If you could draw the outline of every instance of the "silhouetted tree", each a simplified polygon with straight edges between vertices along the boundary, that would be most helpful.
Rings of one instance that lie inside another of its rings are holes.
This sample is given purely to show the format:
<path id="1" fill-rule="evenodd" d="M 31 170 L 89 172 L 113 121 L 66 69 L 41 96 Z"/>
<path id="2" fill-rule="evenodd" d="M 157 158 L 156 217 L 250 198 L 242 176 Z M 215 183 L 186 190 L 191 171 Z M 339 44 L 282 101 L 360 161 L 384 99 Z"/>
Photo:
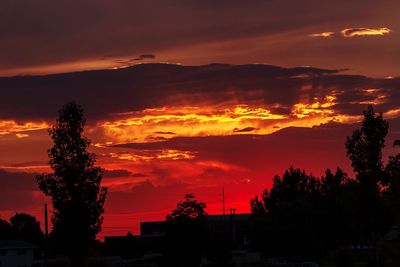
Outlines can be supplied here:
<path id="1" fill-rule="evenodd" d="M 196 200 L 193 194 L 186 194 L 184 200 L 177 203 L 177 208 L 171 211 L 171 213 L 166 216 L 167 225 L 166 226 L 166 260 L 165 264 L 168 266 L 198 266 L 205 250 L 205 246 L 208 238 L 208 234 L 206 220 L 207 213 L 205 212 L 206 204 Z"/>
<path id="2" fill-rule="evenodd" d="M 398 154 L 394 156 L 390 156 L 387 164 L 385 168 L 386 179 L 387 185 L 388 183 L 387 190 L 387 196 L 390 197 L 391 204 L 395 205 L 394 210 L 400 211 L 400 153 L 398 153 Z M 400 140 L 396 140 L 393 145 L 393 147 L 400 147 Z M 400 224 L 400 212 L 397 212 L 396 215 L 399 216 L 398 220 Z"/>
<path id="3" fill-rule="evenodd" d="M 5 240 L 12 239 L 13 237 L 13 233 L 11 225 L 8 221 L 5 220 L 0 218 L 0 240 Z"/>
<path id="4" fill-rule="evenodd" d="M 400 228 L 400 152 L 394 156 L 390 156 L 387 164 L 385 169 L 386 177 L 388 185 L 384 194 L 384 200 L 387 207 L 390 212 L 392 221 L 391 228 L 393 225 L 398 232 Z M 393 261 L 393 266 L 400 266 L 400 244 L 397 242 L 393 242 L 389 241 L 382 244 L 381 250 L 385 255 Z M 400 140 L 396 140 L 393 145 L 395 147 L 400 147 Z"/>
<path id="5" fill-rule="evenodd" d="M 372 237 L 377 235 L 387 227 L 387 213 L 382 204 L 381 195 L 382 189 L 385 183 L 385 178 L 382 157 L 382 150 L 385 145 L 385 139 L 388 132 L 389 125 L 383 118 L 382 114 L 376 114 L 371 104 L 367 110 L 363 112 L 364 118 L 362 122 L 361 128 L 354 131 L 351 137 L 347 137 L 346 145 L 347 154 L 351 161 L 358 183 L 354 187 L 352 191 L 353 200 L 348 202 L 351 209 L 349 216 L 353 217 L 353 230 L 355 242 L 369 243 Z"/>
<path id="6" fill-rule="evenodd" d="M 48 151 L 49 163 L 54 172 L 51 174 L 43 174 L 36 177 L 39 187 L 46 195 L 51 196 L 54 211 L 52 216 L 53 230 L 51 234 L 55 244 L 67 254 L 73 266 L 81 266 L 90 244 L 95 238 L 97 233 L 101 230 L 103 208 L 106 195 L 106 188 L 100 186 L 102 175 L 102 169 L 94 166 L 95 162 L 95 154 L 87 152 L 90 142 L 86 137 L 82 136 L 86 121 L 84 117 L 83 110 L 80 106 L 72 102 L 64 105 L 59 112 L 59 116 L 55 125 L 48 131 L 54 143 L 53 147 Z"/>
<path id="7" fill-rule="evenodd" d="M 178 202 L 177 207 L 177 208 L 171 211 L 171 213 L 166 216 L 167 221 L 190 220 L 203 220 L 208 215 L 205 211 L 206 205 L 204 202 L 200 202 L 196 200 L 193 194 L 186 194 L 183 201 Z"/>
<path id="8" fill-rule="evenodd" d="M 389 125 L 383 118 L 382 114 L 375 113 L 373 106 L 369 105 L 367 110 L 363 112 L 364 118 L 361 128 L 354 131 L 351 137 L 347 137 L 346 145 L 347 154 L 351 161 L 354 170 L 357 176 L 356 178 L 365 189 L 371 191 L 370 193 L 377 193 L 382 182 L 383 174 L 382 150 L 385 145 L 385 139 L 387 135 Z"/>
<path id="9" fill-rule="evenodd" d="M 382 154 L 389 125 L 380 114 L 375 113 L 373 107 L 369 106 L 367 110 L 363 112 L 364 118 L 360 129 L 354 131 L 352 136 L 347 138 L 345 145 L 347 154 L 351 161 L 357 179 L 350 179 L 343 170 L 337 169 L 335 173 L 328 169 L 322 178 L 318 179 L 299 169 L 289 168 L 283 175 L 274 177 L 272 188 L 264 190 L 261 197 L 255 196 L 250 202 L 252 215 L 250 231 L 250 237 L 253 245 L 268 256 L 288 256 L 293 258 L 318 257 L 328 256 L 337 251 L 337 259 L 340 266 L 350 266 L 353 251 L 344 249 L 349 245 L 373 245 L 374 249 L 369 253 L 370 263 L 378 262 L 377 251 L 393 251 L 391 257 L 397 253 L 399 247 L 383 242 L 384 246 L 379 245 L 383 236 L 393 223 L 393 218 L 397 218 L 396 222 L 400 224 L 400 153 L 390 158 L 385 168 L 382 159 Z M 400 146 L 400 141 L 395 141 L 394 146 Z"/>
<path id="10" fill-rule="evenodd" d="M 335 173 L 334 173 L 328 169 L 325 173 L 321 180 L 321 198 L 319 215 L 321 230 L 321 245 L 323 250 L 323 254 L 327 254 L 331 251 L 351 242 L 349 238 L 350 232 L 349 225 L 349 221 L 346 213 L 348 204 L 348 199 L 349 189 L 354 182 L 355 181 L 350 180 L 346 173 L 342 169 L 338 168 Z"/>
<path id="11" fill-rule="evenodd" d="M 261 250 L 269 257 L 288 256 L 299 258 L 316 258 L 325 256 L 339 247 L 348 243 L 349 227 L 349 222 L 346 216 L 347 194 L 351 181 L 343 170 L 338 168 L 334 173 L 328 169 L 322 178 L 318 179 L 302 170 L 291 167 L 282 175 L 274 177 L 272 186 L 269 190 L 265 189 L 261 197 L 255 196 L 250 202 L 252 214 L 251 222 L 252 224 L 250 236 L 253 244 L 256 248 Z"/>
<path id="12" fill-rule="evenodd" d="M 273 185 L 270 190 L 265 189 L 260 200 L 257 195 L 256 197 L 250 201 L 252 212 L 271 213 L 290 203 L 291 203 L 318 198 L 320 184 L 318 180 L 311 175 L 307 175 L 304 170 L 296 169 L 291 166 L 283 175 L 282 178 L 277 175 L 273 178 Z"/>
<path id="13" fill-rule="evenodd" d="M 42 245 L 44 240 L 44 235 L 40 227 L 40 222 L 38 222 L 34 216 L 28 214 L 22 213 L 17 213 L 12 217 L 11 216 L 10 221 L 14 237 L 14 238 L 26 240 L 31 242 L 37 245 Z"/>
<path id="14" fill-rule="evenodd" d="M 334 198 L 342 192 L 344 186 L 349 182 L 349 178 L 345 172 L 342 169 L 338 168 L 335 173 L 328 169 L 326 170 L 325 175 L 321 180 L 321 193 L 326 197 L 330 197 Z"/>
<path id="15" fill-rule="evenodd" d="M 275 176 L 273 180 L 273 184 L 270 190 L 265 189 L 260 200 L 257 196 L 251 200 L 251 209 L 254 215 L 252 219 L 253 223 L 251 237 L 254 245 L 269 256 L 282 256 L 282 252 L 289 256 L 314 256 L 316 253 L 318 233 L 318 209 L 320 197 L 320 182 L 313 175 L 308 175 L 302 170 L 291 167 L 281 176 Z"/>

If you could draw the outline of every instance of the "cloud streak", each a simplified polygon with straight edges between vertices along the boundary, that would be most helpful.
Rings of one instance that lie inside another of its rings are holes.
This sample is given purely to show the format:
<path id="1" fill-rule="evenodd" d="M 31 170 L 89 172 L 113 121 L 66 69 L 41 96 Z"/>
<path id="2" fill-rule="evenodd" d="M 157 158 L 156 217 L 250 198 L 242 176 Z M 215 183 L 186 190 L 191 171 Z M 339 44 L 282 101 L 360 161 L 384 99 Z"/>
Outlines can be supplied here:
<path id="1" fill-rule="evenodd" d="M 309 34 L 310 37 L 318 37 L 327 38 L 331 37 L 336 33 L 332 32 L 320 32 L 322 33 L 317 33 Z"/>
<path id="2" fill-rule="evenodd" d="M 342 36 L 347 38 L 361 36 L 381 36 L 389 34 L 393 31 L 392 30 L 388 28 L 384 27 L 385 28 L 351 28 L 343 29 L 341 32 Z"/>
<path id="3" fill-rule="evenodd" d="M 156 57 L 155 55 L 151 54 L 143 54 L 134 59 L 135 60 L 139 61 L 149 59 L 155 59 Z"/>
<path id="4" fill-rule="evenodd" d="M 0 123 L 0 136 L 10 134 L 14 134 L 19 138 L 24 138 L 30 136 L 27 132 L 40 130 L 47 129 L 49 128 L 49 124 L 43 121 L 42 122 L 38 121 L 26 122 L 18 122 L 14 120 L 1 120 Z"/>
<path id="5" fill-rule="evenodd" d="M 388 28 L 384 27 L 382 28 L 347 28 L 340 31 L 341 36 L 347 38 L 362 36 L 381 36 L 389 34 L 393 32 L 394 31 Z M 336 32 L 328 31 L 326 32 L 316 33 L 310 34 L 307 36 L 314 38 L 329 38 L 334 36 Z"/>

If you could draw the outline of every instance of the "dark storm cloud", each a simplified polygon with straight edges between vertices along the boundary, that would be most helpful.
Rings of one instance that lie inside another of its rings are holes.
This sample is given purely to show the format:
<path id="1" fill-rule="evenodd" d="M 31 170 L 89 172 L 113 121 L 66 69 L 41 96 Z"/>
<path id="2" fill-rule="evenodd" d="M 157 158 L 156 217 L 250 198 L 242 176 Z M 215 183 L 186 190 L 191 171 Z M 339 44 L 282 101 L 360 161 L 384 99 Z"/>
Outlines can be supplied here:
<path id="1" fill-rule="evenodd" d="M 359 114 L 366 105 L 358 102 L 372 100 L 375 96 L 366 94 L 362 89 L 377 88 L 381 94 L 387 95 L 386 101 L 378 106 L 382 112 L 398 107 L 400 78 L 390 79 L 375 79 L 362 76 L 340 74 L 338 70 L 327 70 L 315 68 L 284 68 L 267 65 L 233 65 L 215 64 L 196 67 L 166 64 L 141 64 L 129 68 L 114 70 L 92 71 L 42 76 L 27 76 L 8 78 L 0 78 L 0 119 L 11 119 L 19 121 L 30 120 L 49 120 L 54 118 L 58 109 L 67 102 L 72 100 L 76 101 L 84 107 L 90 123 L 94 123 L 98 120 L 119 118 L 117 114 L 164 106 L 217 105 L 234 100 L 242 104 L 266 105 L 274 112 L 281 114 L 290 114 L 291 106 L 300 102 L 306 97 L 310 101 L 337 92 L 337 103 L 333 108 L 340 114 Z"/>
<path id="2" fill-rule="evenodd" d="M 376 5 L 375 1 L 363 1 L 363 8 L 359 8 L 359 1 L 340 1 L 330 2 L 315 0 L 298 1 L 288 0 L 258 0 L 249 2 L 245 0 L 204 1 L 192 0 L 150 0 L 136 1 L 122 0 L 116 1 L 106 0 L 60 1 L 42 0 L 37 1 L 5 0 L 0 3 L 0 35 L 2 39 L 0 46 L 0 70 L 22 67 L 55 64 L 78 61 L 78 60 L 99 58 L 103 55 L 121 56 L 146 54 L 150 51 L 162 51 L 187 45 L 204 44 L 210 42 L 230 40 L 246 37 L 269 35 L 284 32 L 290 32 L 326 24 L 358 19 L 380 17 L 382 12 Z M 384 0 L 381 5 L 392 0 Z"/>

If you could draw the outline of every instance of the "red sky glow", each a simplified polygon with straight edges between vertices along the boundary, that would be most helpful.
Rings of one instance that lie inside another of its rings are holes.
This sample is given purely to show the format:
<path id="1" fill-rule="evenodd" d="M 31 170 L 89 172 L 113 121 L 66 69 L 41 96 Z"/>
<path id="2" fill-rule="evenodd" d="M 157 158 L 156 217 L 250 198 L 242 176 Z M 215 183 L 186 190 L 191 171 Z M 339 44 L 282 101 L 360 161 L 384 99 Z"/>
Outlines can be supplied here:
<path id="1" fill-rule="evenodd" d="M 22 1 L 5 0 L 0 5 L 0 177 L 2 184 L 0 199 L 0 216 L 7 219 L 16 212 L 28 212 L 43 220 L 43 204 L 48 201 L 38 189 L 34 180 L 36 174 L 50 171 L 46 151 L 52 145 L 47 130 L 55 121 L 58 108 L 72 100 L 83 106 L 87 120 L 86 134 L 92 142 L 91 151 L 97 154 L 97 164 L 104 169 L 103 185 L 108 187 L 103 230 L 99 237 L 139 232 L 139 221 L 163 220 L 166 215 L 186 193 L 194 193 L 198 199 L 207 202 L 207 211 L 212 214 L 221 213 L 221 189 L 225 188 L 227 208 L 236 208 L 238 213 L 249 212 L 249 199 L 271 185 L 273 175 L 282 174 L 291 164 L 319 177 L 329 168 L 341 167 L 352 176 L 351 167 L 344 150 L 345 139 L 359 124 L 364 110 L 370 103 L 389 120 L 390 126 L 385 156 L 394 153 L 391 144 L 400 134 L 400 33 L 399 1 L 351 1 L 235 0 L 210 1 L 178 0 L 131 1 L 89 0 L 75 2 L 60 0 Z"/>

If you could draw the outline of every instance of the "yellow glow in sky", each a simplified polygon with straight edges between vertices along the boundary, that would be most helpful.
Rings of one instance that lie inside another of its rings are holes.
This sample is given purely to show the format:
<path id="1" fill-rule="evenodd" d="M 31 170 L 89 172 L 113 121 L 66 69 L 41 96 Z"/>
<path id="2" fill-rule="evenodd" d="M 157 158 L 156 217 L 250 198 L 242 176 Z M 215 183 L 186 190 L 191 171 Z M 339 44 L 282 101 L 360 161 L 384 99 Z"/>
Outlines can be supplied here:
<path id="1" fill-rule="evenodd" d="M 309 34 L 310 37 L 324 37 L 322 38 L 332 37 L 334 34 L 334 32 L 323 32 L 319 33 Z"/>
<path id="2" fill-rule="evenodd" d="M 22 138 L 30 136 L 26 133 L 23 133 L 23 132 L 39 130 L 45 129 L 49 128 L 49 124 L 45 122 L 29 122 L 19 123 L 14 120 L 4 120 L 0 121 L 0 135 L 5 135 L 15 133 L 18 138 Z"/>
<path id="3" fill-rule="evenodd" d="M 353 28 L 343 29 L 341 32 L 344 37 L 367 36 L 378 35 L 383 35 L 391 33 L 393 31 L 390 29 L 385 27 L 383 28 Z"/>
<path id="4" fill-rule="evenodd" d="M 285 115 L 274 113 L 266 107 L 243 105 L 235 105 L 222 108 L 208 106 L 204 108 L 196 107 L 165 107 L 154 109 L 147 109 L 140 112 L 125 113 L 120 115 L 126 118 L 111 121 L 102 122 L 97 126 L 102 129 L 109 144 L 114 144 L 132 142 L 154 142 L 182 136 L 190 137 L 197 136 L 215 136 L 241 134 L 269 134 L 287 127 L 311 127 L 332 121 L 345 123 L 358 121 L 360 116 L 350 116 L 338 114 L 335 108 L 337 96 L 334 94 L 319 98 L 314 98 L 313 101 L 306 103 L 301 102 L 292 106 L 290 114 Z M 99 147 L 108 145 L 107 144 L 95 144 Z"/>

